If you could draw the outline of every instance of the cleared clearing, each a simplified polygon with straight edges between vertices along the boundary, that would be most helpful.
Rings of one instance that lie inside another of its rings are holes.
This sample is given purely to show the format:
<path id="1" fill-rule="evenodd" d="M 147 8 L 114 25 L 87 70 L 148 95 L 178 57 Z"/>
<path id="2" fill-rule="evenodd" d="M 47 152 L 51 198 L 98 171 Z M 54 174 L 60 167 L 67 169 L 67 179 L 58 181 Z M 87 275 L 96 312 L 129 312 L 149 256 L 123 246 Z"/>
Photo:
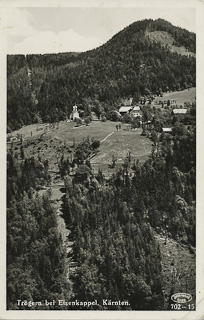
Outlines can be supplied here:
<path id="1" fill-rule="evenodd" d="M 99 153 L 95 157 L 91 159 L 91 164 L 95 172 L 100 168 L 104 172 L 110 174 L 115 170 L 110 168 L 112 160 L 112 156 L 117 157 L 117 163 L 116 168 L 121 165 L 126 157 L 128 152 L 131 152 L 131 157 L 132 161 L 137 159 L 142 162 L 148 159 L 149 154 L 150 156 L 152 142 L 147 138 L 141 135 L 142 130 L 140 129 L 127 131 L 123 130 L 123 125 L 121 130 L 117 131 L 112 135 L 108 137 L 108 139 L 101 144 L 99 149 Z"/>
<path id="2" fill-rule="evenodd" d="M 124 124 L 121 124 L 121 129 L 117 131 L 115 126 L 120 123 L 110 121 L 102 122 L 97 121 L 88 126 L 75 127 L 75 122 L 60 122 L 58 129 L 51 129 L 39 139 L 44 129 L 38 130 L 46 125 L 34 125 L 22 128 L 14 133 L 22 133 L 25 139 L 23 143 L 26 156 L 40 156 L 42 160 L 49 159 L 50 171 L 54 173 L 58 172 L 58 160 L 63 153 L 65 157 L 73 158 L 74 144 L 78 144 L 87 138 L 91 139 L 93 138 L 102 142 L 100 145 L 98 154 L 91 159 L 91 164 L 95 173 L 100 168 L 107 174 L 111 174 L 124 160 L 128 152 L 131 152 L 132 160 L 137 159 L 140 161 L 145 161 L 151 153 L 151 141 L 147 138 L 141 135 L 142 129 L 131 130 L 127 130 L 128 125 Z M 113 155 L 117 157 L 117 164 L 115 169 L 110 169 L 109 166 L 111 163 Z M 14 143 L 20 156 L 20 145 L 16 146 L 19 142 Z M 29 135 L 32 130 L 32 137 Z"/>
<path id="3" fill-rule="evenodd" d="M 182 106 L 184 103 L 185 102 L 189 102 L 191 103 L 196 101 L 196 88 L 190 88 L 189 90 L 187 89 L 182 91 L 178 91 L 163 93 L 163 97 L 156 97 L 154 101 L 154 103 L 158 103 L 160 101 L 171 100 L 176 100 L 176 104 L 179 105 L 181 104 Z"/>
<path id="4" fill-rule="evenodd" d="M 174 39 L 168 32 L 162 31 L 155 31 L 151 32 L 146 32 L 146 36 L 152 41 L 161 43 L 164 46 L 168 46 L 169 50 L 173 53 L 176 53 L 181 55 L 190 56 L 194 56 L 195 58 L 195 53 L 188 51 L 184 46 L 180 46 L 176 45 Z"/>

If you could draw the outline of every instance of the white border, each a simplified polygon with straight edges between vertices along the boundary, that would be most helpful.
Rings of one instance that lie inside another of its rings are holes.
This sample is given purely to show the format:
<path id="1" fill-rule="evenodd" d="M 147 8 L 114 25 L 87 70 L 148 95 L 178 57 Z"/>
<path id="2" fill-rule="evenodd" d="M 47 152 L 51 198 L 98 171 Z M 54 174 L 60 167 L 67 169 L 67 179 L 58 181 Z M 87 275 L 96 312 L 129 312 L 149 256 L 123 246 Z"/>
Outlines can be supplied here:
<path id="1" fill-rule="evenodd" d="M 203 87 L 204 81 L 204 0 L 107 0 L 39 0 L 34 0 L 30 1 L 24 0 L 5 0 L 0 2 L 0 17 L 2 11 L 6 11 L 10 7 L 111 7 L 115 8 L 120 7 L 162 7 L 177 8 L 181 7 L 188 8 L 196 8 L 196 23 L 197 45 L 197 94 L 196 98 L 197 102 L 197 223 L 197 229 L 196 233 L 197 243 L 197 257 L 196 284 L 197 302 L 196 311 L 120 311 L 22 311 L 6 311 L 6 265 L 5 261 L 6 253 L 6 165 L 5 157 L 6 151 L 6 140 L 5 136 L 6 130 L 6 37 L 2 37 L 2 30 L 0 30 L 1 47 L 0 54 L 0 68 L 1 72 L 0 85 L 0 131 L 1 143 L 0 162 L 1 166 L 0 175 L 0 207 L 2 208 L 1 215 L 1 230 L 0 237 L 1 243 L 0 276 L 0 319 L 127 319 L 151 319 L 160 320 L 169 319 L 204 320 L 204 251 L 203 247 L 204 239 L 204 199 L 203 195 L 204 185 L 204 173 L 202 159 L 204 153 L 203 132 L 203 126 L 204 91 Z"/>

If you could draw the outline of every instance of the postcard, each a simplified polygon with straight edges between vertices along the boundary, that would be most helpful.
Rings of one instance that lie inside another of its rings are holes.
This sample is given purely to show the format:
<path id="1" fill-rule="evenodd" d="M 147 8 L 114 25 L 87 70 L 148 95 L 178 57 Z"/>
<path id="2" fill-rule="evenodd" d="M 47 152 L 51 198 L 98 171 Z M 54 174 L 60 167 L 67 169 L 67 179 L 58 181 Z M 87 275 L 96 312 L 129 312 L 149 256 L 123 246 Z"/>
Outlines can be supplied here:
<path id="1" fill-rule="evenodd" d="M 203 116 L 203 32 L 204 1 L 118 1 L 36 1 L 2 1 L 0 19 L 2 44 L 1 57 L 1 184 L 2 230 L 0 313 L 1 319 L 103 319 L 204 319 L 204 298 L 203 213 L 204 206 L 202 191 L 204 178 L 202 162 L 203 148 L 202 136 Z"/>

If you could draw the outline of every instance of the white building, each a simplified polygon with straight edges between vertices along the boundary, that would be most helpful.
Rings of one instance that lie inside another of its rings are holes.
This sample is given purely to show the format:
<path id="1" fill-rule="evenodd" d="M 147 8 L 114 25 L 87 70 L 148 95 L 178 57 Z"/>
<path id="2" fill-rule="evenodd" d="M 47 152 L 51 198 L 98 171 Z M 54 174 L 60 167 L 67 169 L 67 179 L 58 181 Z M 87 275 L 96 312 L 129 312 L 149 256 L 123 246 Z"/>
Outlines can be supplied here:
<path id="1" fill-rule="evenodd" d="M 165 133 L 171 133 L 172 132 L 172 128 L 162 128 L 162 131 Z"/>
<path id="2" fill-rule="evenodd" d="M 77 105 L 73 106 L 73 110 L 70 116 L 70 120 L 74 120 L 78 118 L 80 118 L 79 115 L 78 111 L 77 110 L 77 106 L 75 106 Z"/>
<path id="3" fill-rule="evenodd" d="M 139 106 L 134 106 L 131 112 L 131 114 L 135 117 L 142 117 L 142 113 Z"/>
<path id="4" fill-rule="evenodd" d="M 180 109 L 173 109 L 173 113 L 176 114 L 186 114 L 187 113 L 187 109 L 182 109 L 184 108 Z"/>

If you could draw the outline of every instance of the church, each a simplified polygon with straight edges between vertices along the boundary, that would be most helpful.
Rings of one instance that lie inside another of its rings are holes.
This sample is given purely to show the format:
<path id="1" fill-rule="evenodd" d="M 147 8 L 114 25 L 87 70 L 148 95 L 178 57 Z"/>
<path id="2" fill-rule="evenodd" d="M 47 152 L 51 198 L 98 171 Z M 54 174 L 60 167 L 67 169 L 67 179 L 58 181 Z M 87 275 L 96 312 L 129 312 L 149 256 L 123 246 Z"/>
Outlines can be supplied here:
<path id="1" fill-rule="evenodd" d="M 78 110 L 77 112 L 77 107 L 75 104 L 73 107 L 73 110 L 70 116 L 70 120 L 74 120 L 78 118 L 80 118 L 79 115 Z"/>

